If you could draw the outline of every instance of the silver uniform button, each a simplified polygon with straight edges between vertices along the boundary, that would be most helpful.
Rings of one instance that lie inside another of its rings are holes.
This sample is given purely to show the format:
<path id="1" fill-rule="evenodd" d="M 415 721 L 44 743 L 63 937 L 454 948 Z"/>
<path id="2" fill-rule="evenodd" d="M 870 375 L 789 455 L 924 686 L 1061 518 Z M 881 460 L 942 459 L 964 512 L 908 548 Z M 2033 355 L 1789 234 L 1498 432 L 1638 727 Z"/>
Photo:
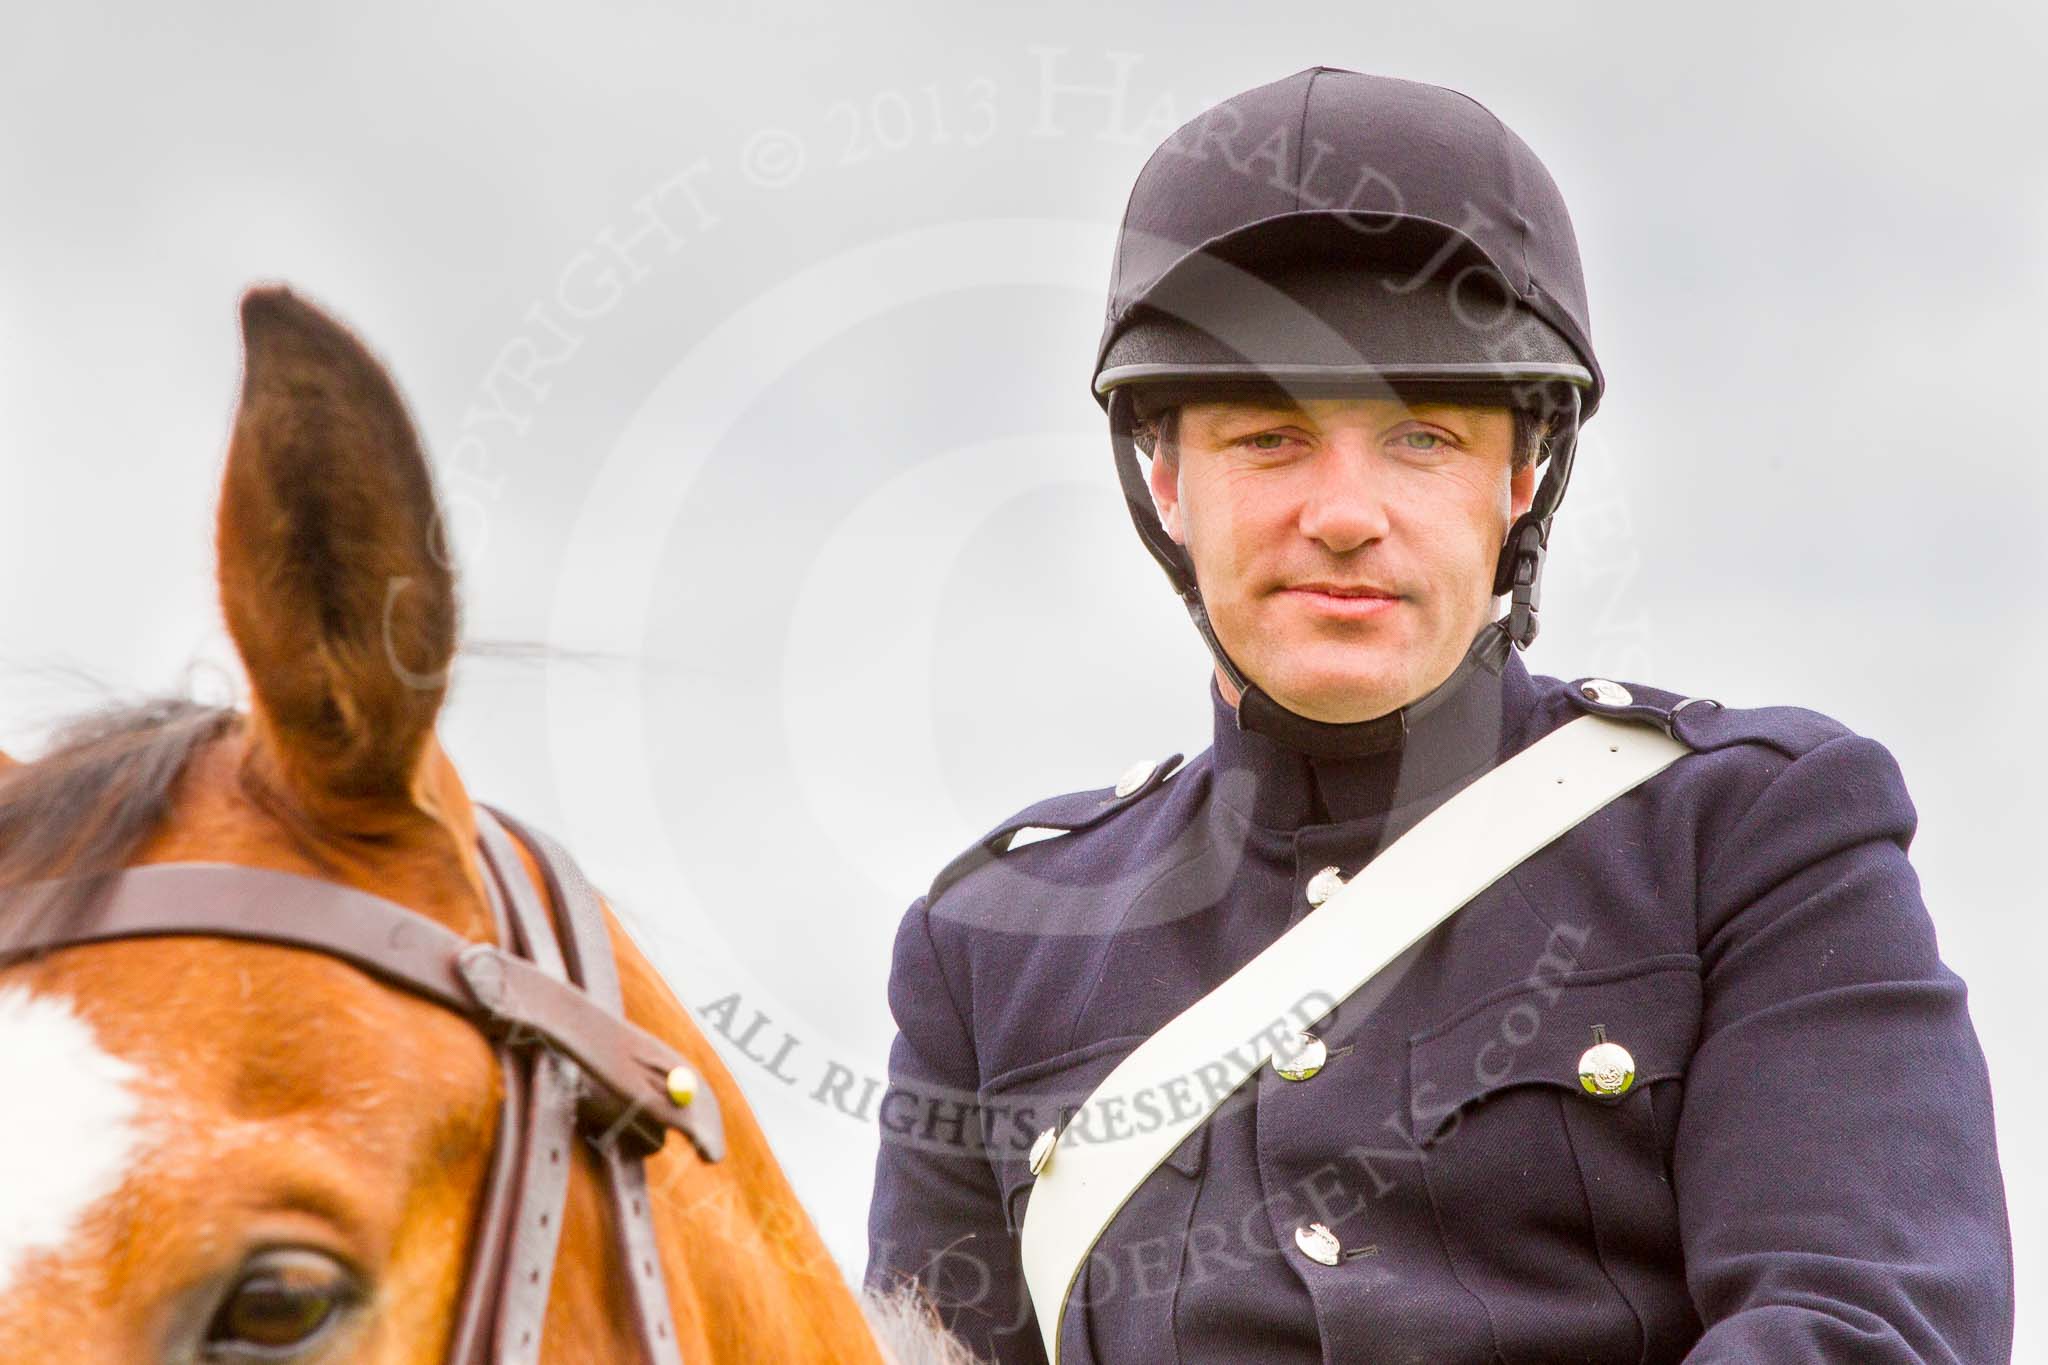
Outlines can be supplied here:
<path id="1" fill-rule="evenodd" d="M 1323 868 L 1312 876 L 1305 887 L 1305 894 L 1308 904 L 1313 907 L 1320 907 L 1346 884 L 1339 867 L 1329 866 Z"/>
<path id="2" fill-rule="evenodd" d="M 1289 1081 L 1305 1081 L 1318 1073 L 1327 1061 L 1328 1051 L 1326 1044 L 1311 1033 L 1298 1031 L 1292 1037 L 1284 1054 L 1278 1051 L 1274 1053 L 1272 1061 L 1275 1072 L 1282 1078 Z"/>
<path id="3" fill-rule="evenodd" d="M 1126 770 L 1115 785 L 1114 792 L 1117 797 L 1127 797 L 1140 788 L 1150 776 L 1156 766 L 1156 762 L 1139 761 Z"/>
<path id="4" fill-rule="evenodd" d="M 1588 699 L 1605 705 L 1620 706 L 1630 705 L 1633 700 L 1631 693 L 1620 684 L 1602 678 L 1592 678 L 1579 685 L 1580 694 Z"/>
<path id="5" fill-rule="evenodd" d="M 1635 1078 L 1635 1062 L 1629 1051 L 1619 1044 L 1607 1040 L 1603 1025 L 1593 1025 L 1593 1044 L 1581 1056 L 1578 1065 L 1579 1080 L 1586 1092 L 1604 1099 L 1619 1098 L 1631 1089 Z"/>
<path id="6" fill-rule="evenodd" d="M 1047 1129 L 1040 1133 L 1033 1143 L 1029 1153 L 1028 1161 L 1029 1169 L 1034 1176 L 1042 1176 L 1050 1164 L 1058 1136 L 1057 1129 Z"/>
<path id="7" fill-rule="evenodd" d="M 1341 1257 L 1342 1248 L 1339 1240 L 1327 1226 L 1319 1222 L 1313 1222 L 1295 1229 L 1294 1239 L 1298 1248 L 1302 1253 L 1318 1263 L 1327 1266 L 1337 1266 Z"/>

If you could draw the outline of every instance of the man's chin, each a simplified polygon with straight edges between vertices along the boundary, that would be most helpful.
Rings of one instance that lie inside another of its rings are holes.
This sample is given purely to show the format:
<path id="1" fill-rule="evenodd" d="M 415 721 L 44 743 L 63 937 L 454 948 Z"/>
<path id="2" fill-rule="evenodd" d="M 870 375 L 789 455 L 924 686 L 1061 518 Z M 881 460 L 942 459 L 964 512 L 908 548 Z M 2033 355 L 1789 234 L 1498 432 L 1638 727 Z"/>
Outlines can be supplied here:
<path id="1" fill-rule="evenodd" d="M 1356 723 L 1386 715 L 1412 699 L 1404 694 L 1406 678 L 1390 677 L 1384 672 L 1352 668 L 1313 670 L 1294 669 L 1266 689 L 1270 696 L 1288 709 L 1317 721 L 1337 724 Z"/>

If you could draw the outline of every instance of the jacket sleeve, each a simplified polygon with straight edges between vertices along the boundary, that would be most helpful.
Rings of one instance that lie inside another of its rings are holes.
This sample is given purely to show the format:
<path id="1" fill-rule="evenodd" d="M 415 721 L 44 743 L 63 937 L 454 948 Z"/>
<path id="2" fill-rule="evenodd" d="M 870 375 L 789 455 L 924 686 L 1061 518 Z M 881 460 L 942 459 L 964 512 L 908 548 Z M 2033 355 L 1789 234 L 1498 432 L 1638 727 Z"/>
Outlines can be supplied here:
<path id="1" fill-rule="evenodd" d="M 899 1031 L 891 1048 L 888 1087 L 879 1109 L 881 1139 L 869 1216 L 869 1259 L 864 1279 L 871 1288 L 892 1289 L 910 1280 L 919 1283 L 949 1330 L 984 1359 L 1007 1365 L 1043 1365 L 1045 1355 L 1037 1337 L 1015 1245 L 1008 1234 L 1002 1194 L 985 1149 L 977 1097 L 978 1067 L 970 1031 L 947 980 L 933 939 L 924 898 L 912 904 L 898 931 L 887 995 Z"/>
<path id="2" fill-rule="evenodd" d="M 1893 756 L 1872 740 L 1841 732 L 1782 767 L 1711 854 L 1698 892 L 1705 1009 L 1672 1150 L 1689 1286 L 1705 1328 L 1688 1362 L 1995 1362 L 2010 1359 L 2014 1306 L 2010 1233 L 1995 1145 L 1989 1079 L 1960 978 L 1943 964 L 1907 851 L 1917 818 Z"/>

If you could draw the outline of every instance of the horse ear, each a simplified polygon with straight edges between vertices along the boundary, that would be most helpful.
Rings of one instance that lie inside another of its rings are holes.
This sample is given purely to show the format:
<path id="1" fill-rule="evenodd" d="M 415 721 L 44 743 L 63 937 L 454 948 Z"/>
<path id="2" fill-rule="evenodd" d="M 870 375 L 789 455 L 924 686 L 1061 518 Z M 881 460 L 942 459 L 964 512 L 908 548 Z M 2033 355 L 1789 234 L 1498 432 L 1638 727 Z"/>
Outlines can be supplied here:
<path id="1" fill-rule="evenodd" d="M 217 532 L 219 586 L 226 621 L 250 679 L 260 735 L 293 785 L 308 797 L 379 798 L 406 795 L 443 699 L 457 638 L 457 601 L 433 480 L 401 398 L 383 368 L 345 328 L 282 286 L 251 289 L 240 302 L 246 364 L 220 501 Z"/>

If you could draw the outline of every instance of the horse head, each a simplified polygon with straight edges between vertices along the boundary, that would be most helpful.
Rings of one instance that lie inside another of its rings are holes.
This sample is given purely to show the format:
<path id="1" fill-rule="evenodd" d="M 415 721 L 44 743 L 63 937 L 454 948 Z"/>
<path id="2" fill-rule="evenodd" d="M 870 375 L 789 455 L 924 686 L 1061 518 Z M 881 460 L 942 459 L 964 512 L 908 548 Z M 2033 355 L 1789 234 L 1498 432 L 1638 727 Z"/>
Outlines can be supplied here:
<path id="1" fill-rule="evenodd" d="M 330 956 L 270 943 L 175 935 L 59 946 L 0 969 L 0 1080 L 10 1108 L 0 1139 L 0 1358 L 90 1364 L 353 1361 L 416 1365 L 446 1360 L 506 1084 L 492 1043 L 467 1019 Z M 31 763 L 0 758 L 0 886 L 92 887 L 103 874 L 161 863 L 227 864 L 317 879 L 398 903 L 469 941 L 495 937 L 474 804 L 434 732 L 458 642 L 458 596 L 430 469 L 394 384 L 348 331 L 284 288 L 260 288 L 241 301 L 246 366 L 217 508 L 219 601 L 250 686 L 247 712 L 168 701 L 88 718 Z M 773 1158 L 724 1066 L 649 964 L 607 914 L 627 1018 L 686 1058 L 725 1114 L 726 1153 L 715 1163 L 673 1136 L 644 1168 L 683 1360 L 879 1360 L 861 1311 Z M 576 1143 L 540 1360 L 636 1360 L 592 1148 Z M 522 846 L 520 872 L 545 896 L 542 871 Z"/>

